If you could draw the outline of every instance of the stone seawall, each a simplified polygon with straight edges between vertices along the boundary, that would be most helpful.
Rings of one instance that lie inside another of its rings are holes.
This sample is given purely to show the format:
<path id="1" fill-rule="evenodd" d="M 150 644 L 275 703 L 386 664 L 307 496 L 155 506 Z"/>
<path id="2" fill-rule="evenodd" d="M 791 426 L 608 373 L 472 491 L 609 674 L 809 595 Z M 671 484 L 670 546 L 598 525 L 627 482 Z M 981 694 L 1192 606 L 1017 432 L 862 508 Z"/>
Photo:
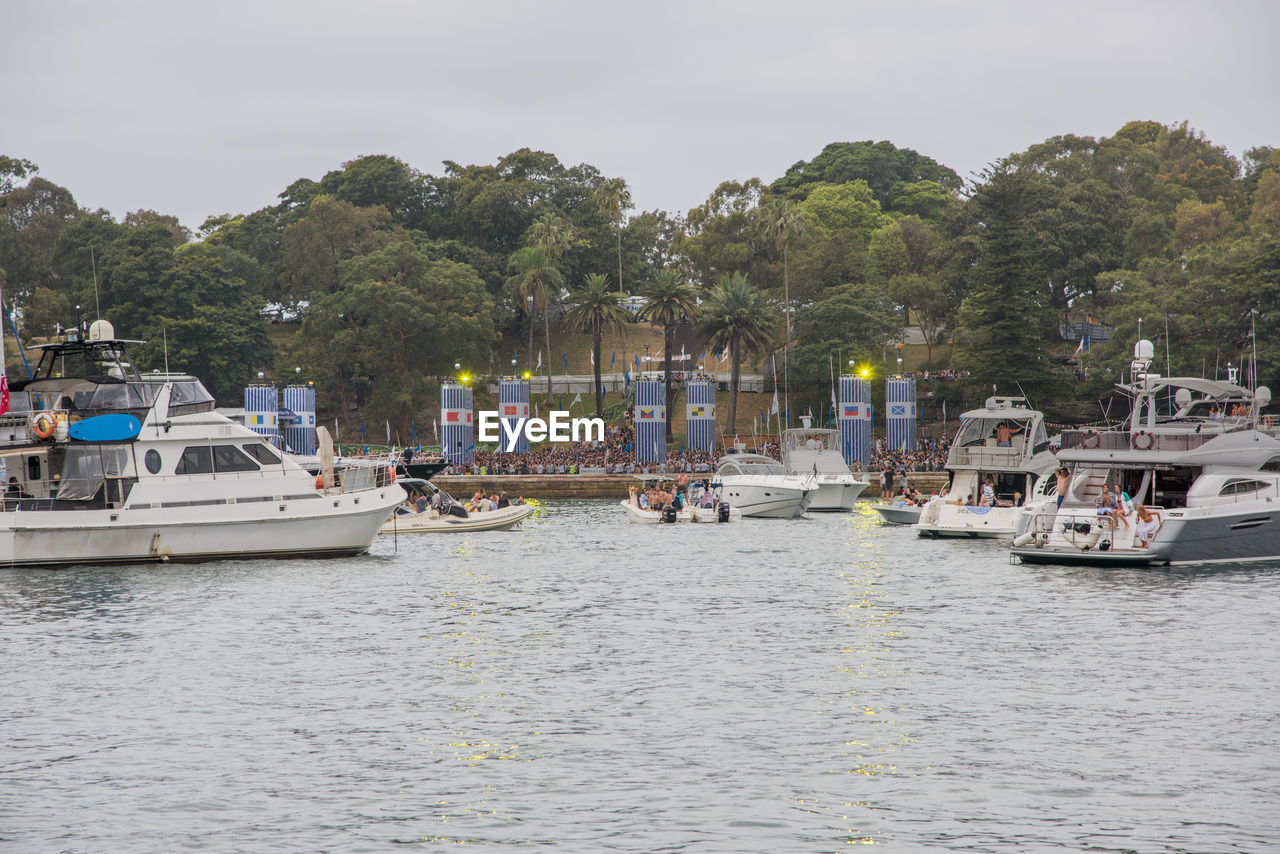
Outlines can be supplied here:
<path id="1" fill-rule="evenodd" d="M 458 499 L 470 498 L 478 489 L 488 494 L 505 492 L 508 496 L 544 499 L 625 499 L 629 486 L 638 482 L 635 476 L 626 474 L 584 474 L 579 475 L 438 475 L 432 478 L 432 482 Z M 921 472 L 908 474 L 908 480 L 925 495 L 934 490 L 940 491 L 947 483 L 946 472 Z M 879 475 L 873 472 L 871 485 L 862 493 L 861 498 L 871 499 L 880 498 Z"/>

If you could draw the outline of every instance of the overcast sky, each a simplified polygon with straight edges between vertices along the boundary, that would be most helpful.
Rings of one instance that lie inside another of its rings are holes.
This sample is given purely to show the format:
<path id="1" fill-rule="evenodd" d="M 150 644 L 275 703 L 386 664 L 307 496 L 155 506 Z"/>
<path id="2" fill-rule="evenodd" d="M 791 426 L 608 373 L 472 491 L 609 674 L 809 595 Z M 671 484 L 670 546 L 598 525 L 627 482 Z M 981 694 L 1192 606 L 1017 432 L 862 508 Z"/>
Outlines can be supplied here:
<path id="1" fill-rule="evenodd" d="M 849 2 L 806 0 L 783 2 L 423 2 L 176 2 L 21 0 L 6 6 L 0 64 L 0 153 L 36 161 L 44 177 L 69 189 L 81 205 L 122 215 L 143 208 L 176 215 L 192 229 L 213 213 L 246 213 L 269 205 L 296 178 L 316 178 L 361 154 L 392 154 L 422 172 L 441 174 L 443 160 L 486 165 L 523 146 L 548 151 L 569 165 L 585 162 L 628 182 L 638 209 L 687 212 L 724 180 L 772 179 L 836 141 L 885 140 L 934 158 L 967 178 L 1004 156 L 1058 134 L 1109 136 L 1129 120 L 1186 121 L 1238 157 L 1254 145 L 1280 146 L 1280 2 L 1068 2 Z"/>

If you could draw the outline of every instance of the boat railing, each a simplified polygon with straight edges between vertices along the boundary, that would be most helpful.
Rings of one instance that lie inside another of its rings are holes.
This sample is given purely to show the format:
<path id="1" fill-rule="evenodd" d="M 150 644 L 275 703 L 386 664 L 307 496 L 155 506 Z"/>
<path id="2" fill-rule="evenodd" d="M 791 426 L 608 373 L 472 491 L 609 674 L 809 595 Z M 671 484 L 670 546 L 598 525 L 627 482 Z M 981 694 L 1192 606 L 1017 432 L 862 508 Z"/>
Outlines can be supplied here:
<path id="1" fill-rule="evenodd" d="M 1185 432 L 1167 433 L 1116 431 L 1064 430 L 1061 434 L 1061 450 L 1076 449 L 1122 451 L 1155 451 L 1176 452 L 1194 450 L 1219 435 L 1215 432 L 1201 433 Z"/>
<path id="2" fill-rule="evenodd" d="M 947 466 L 1018 468 L 1025 457 L 1025 449 L 1018 447 L 994 447 L 982 445 L 952 447 Z"/>

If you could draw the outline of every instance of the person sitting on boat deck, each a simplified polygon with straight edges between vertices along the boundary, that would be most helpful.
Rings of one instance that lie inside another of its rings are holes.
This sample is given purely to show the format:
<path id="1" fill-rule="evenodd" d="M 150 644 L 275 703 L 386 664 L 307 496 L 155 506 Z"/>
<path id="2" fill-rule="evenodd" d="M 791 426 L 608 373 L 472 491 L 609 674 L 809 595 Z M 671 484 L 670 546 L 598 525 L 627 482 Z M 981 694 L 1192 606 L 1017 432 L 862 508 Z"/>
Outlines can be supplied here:
<path id="1" fill-rule="evenodd" d="M 1070 471 L 1067 467 L 1063 466 L 1055 471 L 1057 497 L 1056 502 L 1056 506 L 1060 508 L 1066 495 L 1070 488 L 1071 478 Z"/>
<path id="2" fill-rule="evenodd" d="M 1109 485 L 1104 483 L 1100 494 L 1096 501 L 1097 515 L 1109 518 L 1110 527 L 1115 528 L 1117 519 L 1122 523 L 1127 531 L 1130 526 L 1121 508 L 1116 495 L 1110 492 Z"/>
<path id="3" fill-rule="evenodd" d="M 1002 421 L 995 428 L 994 432 L 998 447 L 1011 447 L 1012 441 L 1012 436 L 1022 432 L 1023 428 L 1020 426 L 1015 429 L 1011 429 L 1006 423 Z"/>
<path id="4" fill-rule="evenodd" d="M 971 492 L 967 497 L 964 503 L 964 506 L 975 506 L 974 497 Z"/>
<path id="5" fill-rule="evenodd" d="M 1153 539 L 1157 529 L 1161 523 L 1158 511 L 1153 511 L 1138 503 L 1135 507 L 1135 513 L 1137 517 L 1135 534 L 1141 548 L 1146 548 Z"/>
<path id="6" fill-rule="evenodd" d="M 506 493 L 501 493 L 497 502 L 497 509 L 503 509 L 511 506 L 511 502 Z"/>
<path id="7" fill-rule="evenodd" d="M 414 502 L 415 506 L 416 512 L 421 513 L 425 512 L 428 506 L 428 500 L 425 495 L 419 494 Z"/>
<path id="8" fill-rule="evenodd" d="M 714 507 L 715 501 L 714 495 L 710 488 L 707 488 L 703 495 L 701 504 L 703 508 L 709 509 Z"/>

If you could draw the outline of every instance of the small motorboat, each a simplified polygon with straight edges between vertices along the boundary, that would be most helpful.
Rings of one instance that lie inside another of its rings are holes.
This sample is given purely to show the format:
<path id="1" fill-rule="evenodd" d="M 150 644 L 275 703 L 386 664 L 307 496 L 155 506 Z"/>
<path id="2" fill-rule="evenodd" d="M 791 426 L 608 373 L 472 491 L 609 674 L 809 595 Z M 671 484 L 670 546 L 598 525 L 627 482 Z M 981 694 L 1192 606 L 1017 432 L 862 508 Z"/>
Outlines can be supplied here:
<path id="1" fill-rule="evenodd" d="M 485 531 L 508 530 L 520 523 L 534 512 L 534 505 L 522 503 L 492 510 L 468 511 L 463 504 L 425 479 L 415 478 L 401 478 L 397 482 L 409 495 L 409 501 L 400 505 L 381 529 L 381 534 L 434 533 L 455 533 Z M 418 510 L 419 498 L 425 499 L 426 506 Z"/>
<path id="2" fill-rule="evenodd" d="M 886 503 L 873 504 L 872 508 L 877 511 L 885 522 L 893 524 L 906 525 L 915 525 L 919 520 L 923 508 L 907 500 L 899 500 Z"/>
<path id="3" fill-rule="evenodd" d="M 687 505 L 678 508 L 673 504 L 668 504 L 660 510 L 641 506 L 641 487 L 632 485 L 629 489 L 629 494 L 628 498 L 619 502 L 627 514 L 630 521 L 645 524 L 652 524 L 686 522 L 695 522 L 692 509 Z"/>

